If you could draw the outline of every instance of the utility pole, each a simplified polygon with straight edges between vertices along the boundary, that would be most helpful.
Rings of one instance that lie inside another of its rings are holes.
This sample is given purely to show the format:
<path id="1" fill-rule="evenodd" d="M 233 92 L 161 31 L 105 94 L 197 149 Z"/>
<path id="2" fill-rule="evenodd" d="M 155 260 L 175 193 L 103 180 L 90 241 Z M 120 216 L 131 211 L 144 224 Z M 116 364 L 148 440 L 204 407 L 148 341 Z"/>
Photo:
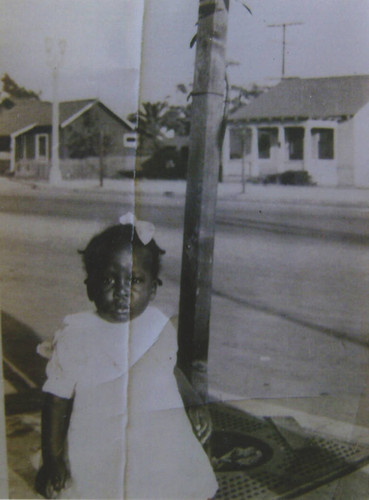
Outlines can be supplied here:
<path id="1" fill-rule="evenodd" d="M 229 2 L 225 0 L 200 0 L 196 52 L 194 82 L 192 95 L 193 99 L 185 213 L 182 261 L 178 335 L 178 365 L 196 391 L 204 397 L 207 393 L 207 365 L 212 284 L 212 273 L 217 189 L 220 163 L 220 138 L 224 121 L 225 91 L 225 53 Z"/>
<path id="2" fill-rule="evenodd" d="M 99 175 L 100 187 L 103 187 L 104 175 L 104 129 L 103 125 L 100 126 L 99 135 Z"/>
<path id="3" fill-rule="evenodd" d="M 282 27 L 283 34 L 282 39 L 282 78 L 286 77 L 285 76 L 285 68 L 286 48 L 286 31 L 287 27 L 292 26 L 301 25 L 304 23 L 298 22 L 293 22 L 289 23 L 273 24 L 266 26 L 272 28 L 278 27 Z"/>
<path id="4" fill-rule="evenodd" d="M 52 134 L 51 167 L 49 175 L 49 183 L 55 185 L 59 184 L 62 179 L 59 163 L 59 95 L 58 88 L 59 68 L 62 63 L 65 51 L 66 43 L 64 39 L 58 40 L 58 49 L 53 48 L 51 39 L 47 37 L 46 42 L 47 61 L 52 70 L 53 91 L 52 110 Z"/>

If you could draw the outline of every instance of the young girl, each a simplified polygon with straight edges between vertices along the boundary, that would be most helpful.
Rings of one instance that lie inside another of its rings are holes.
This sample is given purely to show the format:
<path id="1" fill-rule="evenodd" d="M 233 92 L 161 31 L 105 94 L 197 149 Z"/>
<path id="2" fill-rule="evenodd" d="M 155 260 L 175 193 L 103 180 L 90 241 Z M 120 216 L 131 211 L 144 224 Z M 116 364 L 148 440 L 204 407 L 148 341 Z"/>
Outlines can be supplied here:
<path id="1" fill-rule="evenodd" d="M 36 480 L 36 489 L 47 498 L 124 499 L 205 499 L 213 496 L 217 488 L 215 477 L 205 453 L 193 432 L 184 410 L 173 373 L 176 356 L 176 334 L 168 319 L 156 308 L 149 305 L 155 294 L 159 281 L 160 256 L 163 252 L 153 238 L 154 227 L 128 214 L 120 219 L 120 224 L 109 228 L 93 238 L 82 253 L 87 277 L 86 282 L 88 298 L 95 304 L 96 312 L 83 312 L 65 317 L 65 327 L 56 333 L 53 345 L 53 353 L 47 367 L 47 380 L 43 388 L 46 398 L 42 419 L 42 451 L 43 463 Z"/>

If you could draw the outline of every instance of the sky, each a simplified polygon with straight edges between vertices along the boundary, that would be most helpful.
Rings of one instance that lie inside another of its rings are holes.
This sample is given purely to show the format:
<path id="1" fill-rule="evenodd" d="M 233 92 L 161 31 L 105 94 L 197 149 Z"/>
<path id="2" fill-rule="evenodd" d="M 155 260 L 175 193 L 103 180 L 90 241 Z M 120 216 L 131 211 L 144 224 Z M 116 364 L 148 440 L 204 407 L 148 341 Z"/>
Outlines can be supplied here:
<path id="1" fill-rule="evenodd" d="M 52 99 L 52 62 L 46 51 L 46 39 L 51 39 L 52 53 L 60 57 L 58 45 L 60 39 L 66 42 L 65 52 L 59 63 L 59 96 L 61 100 L 97 97 L 123 118 L 137 109 L 138 101 L 155 101 L 167 99 L 176 102 L 185 98 L 175 90 L 178 83 L 190 84 L 193 78 L 195 51 L 188 46 L 196 30 L 198 0 L 0 0 L 0 76 L 6 72 L 20 85 L 41 93 L 43 99 Z M 302 23 L 286 28 L 286 76 L 310 77 L 355 74 L 369 74 L 369 0 L 245 0 L 253 13 L 250 15 L 239 0 L 231 0 L 228 28 L 227 60 L 236 63 L 228 68 L 230 84 L 247 86 L 253 83 L 272 85 L 281 77 L 282 57 L 282 28 L 269 28 L 269 24 Z"/>

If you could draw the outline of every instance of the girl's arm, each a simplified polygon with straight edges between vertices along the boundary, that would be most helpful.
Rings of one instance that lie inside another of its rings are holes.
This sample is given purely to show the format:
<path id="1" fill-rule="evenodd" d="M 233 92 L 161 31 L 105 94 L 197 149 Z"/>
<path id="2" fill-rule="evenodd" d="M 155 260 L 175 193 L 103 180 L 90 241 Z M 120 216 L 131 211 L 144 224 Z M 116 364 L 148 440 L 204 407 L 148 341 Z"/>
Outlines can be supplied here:
<path id="1" fill-rule="evenodd" d="M 42 454 L 43 464 L 36 478 L 36 490 L 47 498 L 52 498 L 55 492 L 60 491 L 65 485 L 66 481 L 70 475 L 64 459 L 65 455 L 65 443 L 73 401 L 73 399 L 67 399 L 46 393 L 42 416 Z"/>

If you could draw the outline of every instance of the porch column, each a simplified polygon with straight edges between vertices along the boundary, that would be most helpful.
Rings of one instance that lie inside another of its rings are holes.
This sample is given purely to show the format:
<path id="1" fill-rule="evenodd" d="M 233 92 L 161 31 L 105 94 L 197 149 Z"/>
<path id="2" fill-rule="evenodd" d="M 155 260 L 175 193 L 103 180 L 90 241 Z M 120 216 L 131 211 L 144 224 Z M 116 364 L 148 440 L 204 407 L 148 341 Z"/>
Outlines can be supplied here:
<path id="1" fill-rule="evenodd" d="M 339 169 L 338 158 L 338 126 L 336 122 L 332 127 L 333 131 L 333 159 L 332 163 L 335 165 L 336 181 L 336 186 L 339 186 L 341 182 L 341 177 Z M 350 171 L 350 176 L 348 182 L 347 182 L 350 187 L 355 185 L 355 164 L 354 166 Z"/>
<path id="2" fill-rule="evenodd" d="M 16 136 L 12 134 L 10 136 L 10 152 L 11 156 L 10 161 L 10 172 L 15 172 L 16 154 Z"/>
<path id="3" fill-rule="evenodd" d="M 250 126 L 251 132 L 251 152 L 250 156 L 251 164 L 251 176 L 254 177 L 258 177 L 259 175 L 258 154 L 258 128 L 255 126 Z"/>
<path id="4" fill-rule="evenodd" d="M 283 172 L 285 169 L 286 146 L 285 139 L 285 131 L 283 126 L 278 126 L 278 138 L 279 150 L 277 166 L 277 172 Z"/>
<path id="5" fill-rule="evenodd" d="M 312 165 L 312 145 L 311 124 L 306 124 L 304 128 L 304 134 L 303 155 L 304 161 L 303 159 L 304 170 L 309 171 L 307 172 L 311 171 Z"/>
<path id="6" fill-rule="evenodd" d="M 336 162 L 338 165 L 338 124 L 336 123 L 334 124 L 332 124 L 333 134 L 333 158 Z"/>
<path id="7" fill-rule="evenodd" d="M 225 131 L 224 139 L 221 151 L 221 156 L 222 174 L 223 180 L 225 179 L 228 174 L 228 168 L 230 160 L 230 127 L 228 124 Z"/>

